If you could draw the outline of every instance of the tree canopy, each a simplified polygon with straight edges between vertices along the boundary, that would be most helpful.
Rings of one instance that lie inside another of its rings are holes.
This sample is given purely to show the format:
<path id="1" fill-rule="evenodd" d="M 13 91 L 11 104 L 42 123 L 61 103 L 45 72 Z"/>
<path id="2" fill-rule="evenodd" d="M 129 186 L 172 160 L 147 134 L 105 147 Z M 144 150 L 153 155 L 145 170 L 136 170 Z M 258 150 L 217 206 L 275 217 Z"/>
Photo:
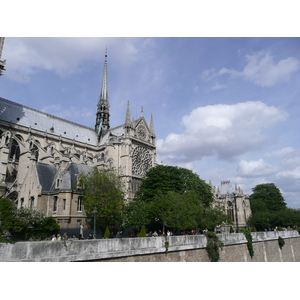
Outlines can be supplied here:
<path id="1" fill-rule="evenodd" d="M 263 230 L 271 228 L 279 227 L 298 226 L 300 223 L 300 211 L 295 209 L 288 208 L 282 195 L 279 189 L 274 183 L 267 183 L 263 184 L 256 185 L 252 190 L 253 192 L 250 196 L 250 204 L 252 213 L 250 217 L 247 221 L 248 226 L 254 226 L 258 230 Z"/>
<path id="2" fill-rule="evenodd" d="M 59 226 L 56 221 L 53 217 L 45 217 L 44 213 L 37 209 L 33 208 L 25 207 L 17 208 L 11 200 L 4 198 L 0 198 L 0 231 L 2 235 L 10 235 L 11 239 L 22 240 L 26 240 L 29 238 L 41 238 L 50 237 L 54 231 L 59 229 Z"/>
<path id="3" fill-rule="evenodd" d="M 266 184 L 261 184 L 257 185 L 252 189 L 253 193 L 250 196 L 250 202 L 252 213 L 255 213 L 259 211 L 277 211 L 286 208 L 286 204 L 284 199 L 280 191 L 276 186 L 274 183 L 264 183 Z"/>
<path id="4" fill-rule="evenodd" d="M 95 167 L 92 171 L 86 174 L 81 174 L 79 178 L 79 184 L 84 190 L 83 201 L 84 199 L 84 209 L 89 220 L 90 227 L 93 228 L 94 214 L 94 208 L 97 207 L 96 219 L 97 229 L 104 229 L 107 227 L 113 227 L 118 225 L 122 221 L 124 205 L 124 185 L 121 178 L 117 175 L 115 171 L 111 169 L 99 169 Z"/>
<path id="5" fill-rule="evenodd" d="M 145 177 L 142 181 L 140 188 L 136 195 L 136 197 L 146 202 L 148 201 L 152 201 L 155 196 L 160 192 L 165 193 L 169 191 L 174 192 L 181 194 L 185 193 L 192 190 L 195 194 L 203 204 L 203 205 L 208 206 L 213 202 L 213 197 L 210 188 L 210 186 L 195 173 L 188 169 L 174 166 L 157 165 L 157 166 L 152 168 L 147 172 Z"/>
<path id="6" fill-rule="evenodd" d="M 196 229 L 200 226 L 204 229 L 213 222 L 216 222 L 214 227 L 229 218 L 220 210 L 212 208 L 213 197 L 209 185 L 204 182 L 197 174 L 187 169 L 178 167 L 158 165 L 147 172 L 143 180 L 134 200 L 128 203 L 125 218 L 125 226 L 131 227 L 137 229 L 150 224 L 159 224 L 164 232 L 166 227 L 171 228 L 176 228 L 181 230 Z M 218 219 L 215 218 L 211 223 L 208 223 L 208 211 L 222 217 Z"/>

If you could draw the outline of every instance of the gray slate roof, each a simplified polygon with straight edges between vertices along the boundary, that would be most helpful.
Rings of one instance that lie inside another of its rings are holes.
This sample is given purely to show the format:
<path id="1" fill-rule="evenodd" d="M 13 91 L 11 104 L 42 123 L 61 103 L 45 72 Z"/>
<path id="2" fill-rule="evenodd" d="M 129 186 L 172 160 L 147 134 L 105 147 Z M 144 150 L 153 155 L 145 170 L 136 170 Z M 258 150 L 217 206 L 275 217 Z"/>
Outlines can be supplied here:
<path id="1" fill-rule="evenodd" d="M 42 186 L 42 190 L 45 191 L 51 191 L 51 187 L 56 175 L 57 171 L 54 165 L 50 165 L 41 163 L 36 163 L 37 172 L 39 179 L 39 181 Z"/>
<path id="2" fill-rule="evenodd" d="M 64 137 L 73 140 L 93 145 L 97 145 L 98 140 L 97 135 L 94 129 L 51 115 L 45 113 L 22 105 L 5 99 L 0 97 L 0 119 L 9 122 L 23 126 L 28 127 L 44 132 L 46 131 L 55 135 Z M 53 131 L 50 129 L 53 128 Z"/>

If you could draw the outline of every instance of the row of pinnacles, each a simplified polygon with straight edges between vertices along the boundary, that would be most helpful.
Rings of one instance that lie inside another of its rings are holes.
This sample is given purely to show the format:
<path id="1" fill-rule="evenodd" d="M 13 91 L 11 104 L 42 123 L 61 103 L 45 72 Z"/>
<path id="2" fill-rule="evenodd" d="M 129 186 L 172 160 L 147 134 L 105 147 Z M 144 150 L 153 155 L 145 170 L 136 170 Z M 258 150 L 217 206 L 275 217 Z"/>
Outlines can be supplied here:
<path id="1" fill-rule="evenodd" d="M 249 195 L 243 193 L 243 191 L 236 183 L 234 188 L 229 180 L 225 180 L 220 182 L 220 186 L 213 186 L 210 180 L 209 184 L 215 200 L 213 204 L 214 207 L 223 207 L 233 223 L 233 225 L 228 226 L 223 225 L 218 227 L 217 230 L 221 232 L 228 232 L 231 226 L 235 232 L 239 232 L 239 228 L 245 228 L 247 219 L 250 217 L 251 213 L 250 203 L 249 199 Z"/>

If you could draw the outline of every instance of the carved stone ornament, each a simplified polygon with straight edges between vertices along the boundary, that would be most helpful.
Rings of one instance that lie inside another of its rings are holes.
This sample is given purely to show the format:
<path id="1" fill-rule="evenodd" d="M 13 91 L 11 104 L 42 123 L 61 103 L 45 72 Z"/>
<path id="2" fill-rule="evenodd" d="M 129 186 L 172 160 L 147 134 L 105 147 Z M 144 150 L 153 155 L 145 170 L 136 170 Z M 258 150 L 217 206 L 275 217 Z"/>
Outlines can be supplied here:
<path id="1" fill-rule="evenodd" d="M 146 148 L 138 146 L 138 147 L 135 148 L 132 155 L 132 174 L 135 175 L 140 176 L 144 176 L 147 171 L 152 167 L 152 158 L 150 152 Z"/>
<path id="2" fill-rule="evenodd" d="M 140 125 L 139 127 L 138 125 L 137 133 L 138 137 L 143 140 L 147 139 L 146 138 L 146 130 L 144 126 Z"/>

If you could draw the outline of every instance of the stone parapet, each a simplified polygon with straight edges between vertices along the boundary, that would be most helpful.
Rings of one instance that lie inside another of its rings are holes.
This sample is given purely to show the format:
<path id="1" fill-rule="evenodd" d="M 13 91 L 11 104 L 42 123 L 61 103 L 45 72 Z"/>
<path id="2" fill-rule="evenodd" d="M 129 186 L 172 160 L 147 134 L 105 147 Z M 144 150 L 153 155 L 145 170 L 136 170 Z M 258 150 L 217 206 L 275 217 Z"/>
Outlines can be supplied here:
<path id="1" fill-rule="evenodd" d="M 39 262 L 63 262 L 86 261 L 177 261 L 209 261 L 205 250 L 207 239 L 205 235 L 193 235 L 191 236 L 184 236 L 133 238 L 123 238 L 92 240 L 73 240 L 54 242 L 50 241 L 32 242 L 20 242 L 13 244 L 0 243 L 0 261 Z M 218 234 L 219 239 L 223 242 L 224 246 L 220 254 L 221 261 L 300 261 L 300 237 L 297 231 L 281 231 L 279 232 L 262 232 L 252 233 L 253 241 L 257 253 L 256 258 L 252 260 L 247 252 L 246 240 L 244 234 L 240 233 L 224 234 Z M 277 240 L 279 236 L 285 239 L 289 246 L 280 251 Z M 274 246 L 269 248 L 269 244 Z"/>

